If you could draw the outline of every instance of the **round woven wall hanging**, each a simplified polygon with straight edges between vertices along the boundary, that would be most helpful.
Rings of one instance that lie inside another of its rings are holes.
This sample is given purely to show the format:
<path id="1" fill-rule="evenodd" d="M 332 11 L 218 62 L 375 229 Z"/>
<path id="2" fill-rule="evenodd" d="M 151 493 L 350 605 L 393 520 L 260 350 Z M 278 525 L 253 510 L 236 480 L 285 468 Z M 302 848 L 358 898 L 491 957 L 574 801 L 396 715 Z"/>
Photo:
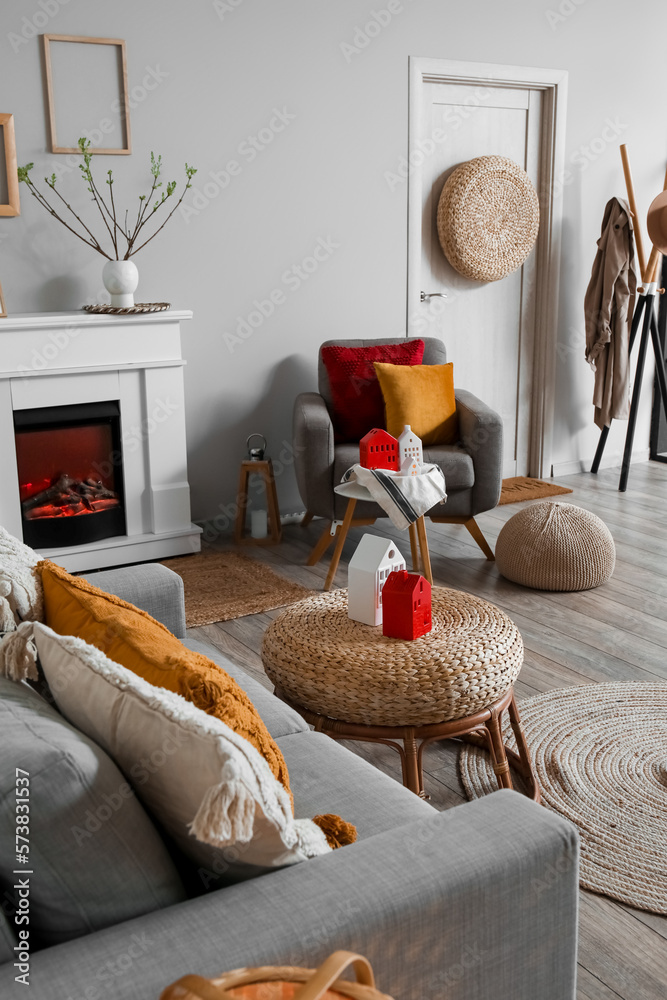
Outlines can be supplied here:
<path id="1" fill-rule="evenodd" d="M 447 259 L 458 273 L 473 280 L 497 281 L 521 267 L 535 244 L 539 228 L 539 201 L 534 187 L 526 172 L 510 159 L 498 156 L 486 156 L 473 159 L 456 168 L 445 183 L 438 203 L 437 226 L 440 243 Z"/>

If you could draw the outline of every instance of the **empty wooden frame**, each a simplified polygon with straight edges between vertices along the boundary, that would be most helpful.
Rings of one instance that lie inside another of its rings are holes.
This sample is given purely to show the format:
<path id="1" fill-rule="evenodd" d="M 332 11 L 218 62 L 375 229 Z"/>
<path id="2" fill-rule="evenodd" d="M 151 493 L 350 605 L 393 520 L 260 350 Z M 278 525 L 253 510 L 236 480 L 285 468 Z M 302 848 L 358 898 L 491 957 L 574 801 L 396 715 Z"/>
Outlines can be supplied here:
<path id="1" fill-rule="evenodd" d="M 8 203 L 0 204 L 0 216 L 19 216 L 20 210 L 19 185 L 17 171 L 17 160 L 14 125 L 14 115 L 0 113 L 0 126 L 4 143 L 4 155 Z"/>
<path id="2" fill-rule="evenodd" d="M 52 153 L 79 153 L 79 148 L 60 146 L 57 139 L 56 112 L 51 51 L 51 42 L 118 46 L 121 62 L 120 71 L 120 96 L 118 112 L 121 119 L 121 126 L 124 133 L 124 145 L 120 148 L 108 148 L 91 144 L 88 152 L 92 154 L 119 155 L 126 155 L 131 153 L 130 113 L 125 40 L 119 39 L 64 35 L 44 34 L 43 39 L 51 146 Z M 98 128 L 99 122 L 86 123 L 94 128 Z"/>
<path id="3" fill-rule="evenodd" d="M 0 286 L 0 318 L 7 318 L 7 313 L 1 285 Z"/>

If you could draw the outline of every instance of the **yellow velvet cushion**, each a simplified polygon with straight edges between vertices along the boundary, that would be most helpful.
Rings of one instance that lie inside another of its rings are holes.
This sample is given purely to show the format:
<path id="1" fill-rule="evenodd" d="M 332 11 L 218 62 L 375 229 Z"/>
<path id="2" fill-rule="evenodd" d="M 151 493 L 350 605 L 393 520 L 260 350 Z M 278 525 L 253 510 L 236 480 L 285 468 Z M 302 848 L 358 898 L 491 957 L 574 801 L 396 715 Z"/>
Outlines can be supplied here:
<path id="1" fill-rule="evenodd" d="M 459 439 L 453 376 L 453 364 L 406 366 L 375 362 L 374 366 L 384 399 L 387 431 L 394 437 L 399 437 L 407 423 L 424 445 L 453 444 Z"/>
<path id="2" fill-rule="evenodd" d="M 266 760 L 277 780 L 290 792 L 287 766 L 280 751 L 248 696 L 233 678 L 211 660 L 186 648 L 166 627 L 138 608 L 93 586 L 84 579 L 72 576 L 48 560 L 39 564 L 44 592 L 46 624 L 60 635 L 78 637 L 99 649 L 110 659 L 132 671 L 152 685 L 174 691 L 207 713 L 220 719 L 236 733 L 249 741 Z"/>

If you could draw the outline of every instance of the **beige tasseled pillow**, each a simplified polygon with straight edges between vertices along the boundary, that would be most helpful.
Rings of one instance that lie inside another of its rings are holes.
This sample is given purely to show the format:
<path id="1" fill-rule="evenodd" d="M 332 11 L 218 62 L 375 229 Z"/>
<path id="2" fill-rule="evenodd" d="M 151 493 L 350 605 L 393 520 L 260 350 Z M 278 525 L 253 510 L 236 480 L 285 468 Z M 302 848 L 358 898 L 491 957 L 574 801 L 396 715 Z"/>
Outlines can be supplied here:
<path id="1" fill-rule="evenodd" d="M 581 591 L 599 586 L 611 577 L 615 564 L 615 545 L 610 531 L 601 519 L 592 513 L 570 504 L 546 501 L 528 506 L 516 514 L 504 525 L 497 539 L 495 552 L 497 568 L 506 579 L 533 589 L 556 591 Z"/>

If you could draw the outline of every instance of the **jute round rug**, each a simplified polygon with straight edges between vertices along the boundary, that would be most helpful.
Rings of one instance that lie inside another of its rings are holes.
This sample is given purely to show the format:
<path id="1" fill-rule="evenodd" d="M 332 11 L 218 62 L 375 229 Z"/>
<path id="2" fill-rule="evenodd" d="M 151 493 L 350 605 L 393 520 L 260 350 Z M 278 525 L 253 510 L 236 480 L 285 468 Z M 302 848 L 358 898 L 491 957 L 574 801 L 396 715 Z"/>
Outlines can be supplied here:
<path id="1" fill-rule="evenodd" d="M 667 915 L 667 683 L 599 683 L 555 690 L 520 702 L 519 709 L 542 794 L 543 804 L 573 822 L 581 833 L 581 859 L 580 882 L 583 887 L 644 910 Z M 461 776 L 468 798 L 482 797 L 498 788 L 487 753 L 472 746 L 463 746 L 459 760 Z M 512 747 L 513 737 L 507 724 L 506 741 Z"/>

